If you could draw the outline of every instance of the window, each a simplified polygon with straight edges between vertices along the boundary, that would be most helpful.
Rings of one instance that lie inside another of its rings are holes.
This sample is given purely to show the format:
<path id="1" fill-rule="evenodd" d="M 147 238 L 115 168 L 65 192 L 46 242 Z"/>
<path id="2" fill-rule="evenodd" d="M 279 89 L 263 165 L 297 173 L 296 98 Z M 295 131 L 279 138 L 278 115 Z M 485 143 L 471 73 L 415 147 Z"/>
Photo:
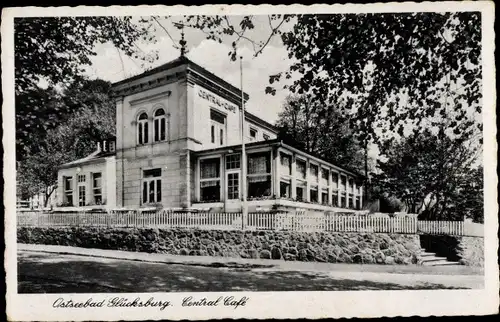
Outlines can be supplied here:
<path id="1" fill-rule="evenodd" d="M 329 178 L 329 171 L 326 169 L 322 168 L 321 171 L 321 184 L 324 186 L 328 186 L 329 184 L 328 180 Z"/>
<path id="2" fill-rule="evenodd" d="M 318 166 L 311 164 L 310 167 L 310 173 L 313 182 L 318 182 Z"/>
<path id="3" fill-rule="evenodd" d="M 310 190 L 310 201 L 316 203 L 318 202 L 318 188 L 316 187 L 311 187 Z"/>
<path id="4" fill-rule="evenodd" d="M 338 189 L 338 174 L 336 173 L 332 173 L 332 188 L 334 189 Z"/>
<path id="5" fill-rule="evenodd" d="M 300 178 L 305 179 L 306 177 L 306 162 L 301 160 L 296 159 L 296 168 L 297 176 Z"/>
<path id="6" fill-rule="evenodd" d="M 355 206 L 357 210 L 361 210 L 361 208 L 360 197 L 358 197 L 360 196 L 356 197 L 356 202 Z"/>
<path id="7" fill-rule="evenodd" d="M 334 191 L 332 194 L 332 206 L 337 207 L 338 205 L 338 195 L 337 191 Z"/>
<path id="8" fill-rule="evenodd" d="M 211 143 L 220 145 L 220 146 L 224 145 L 225 139 L 225 132 L 226 116 L 221 113 L 214 110 L 211 110 L 210 116 L 211 118 Z"/>
<path id="9" fill-rule="evenodd" d="M 264 141 L 265 139 L 266 141 L 270 139 L 270 136 L 266 134 L 263 134 Z"/>
<path id="10" fill-rule="evenodd" d="M 85 183 L 86 180 L 86 176 L 84 175 L 78 175 L 78 183 Z"/>
<path id="11" fill-rule="evenodd" d="M 228 173 L 228 199 L 232 200 L 235 199 L 239 199 L 239 173 Z"/>
<path id="12" fill-rule="evenodd" d="M 220 201 L 220 186 L 220 158 L 213 158 L 211 159 L 204 159 L 200 160 L 200 197 L 201 201 L 209 202 Z"/>
<path id="13" fill-rule="evenodd" d="M 249 132 L 250 136 L 250 137 L 252 140 L 256 138 L 257 136 L 257 130 L 253 128 L 250 128 Z"/>
<path id="14" fill-rule="evenodd" d="M 248 181 L 248 198 L 256 198 L 268 196 L 271 196 L 271 169 L 270 152 L 264 152 L 260 153 L 249 154 L 248 159 Z"/>
<path id="15" fill-rule="evenodd" d="M 296 200 L 298 201 L 302 201 L 306 198 L 304 198 L 304 194 L 305 188 L 303 187 L 297 186 L 296 189 Z"/>
<path id="16" fill-rule="evenodd" d="M 283 198 L 290 198 L 291 196 L 290 192 L 291 188 L 291 186 L 290 182 L 288 182 L 280 181 L 280 197 Z"/>
<path id="17" fill-rule="evenodd" d="M 154 115 L 154 141 L 156 142 L 160 141 L 164 141 L 166 138 L 166 115 L 164 109 L 159 108 L 161 109 L 156 110 L 155 114 Z"/>
<path id="18" fill-rule="evenodd" d="M 234 154 L 236 155 L 230 155 L 226 156 L 226 169 L 228 170 L 235 169 L 239 169 L 240 167 L 240 155 L 238 154 Z"/>
<path id="19" fill-rule="evenodd" d="M 345 193 L 346 189 L 346 178 L 345 176 L 341 176 L 341 181 L 340 190 Z"/>
<path id="20" fill-rule="evenodd" d="M 94 204 L 98 205 L 102 204 L 102 177 L 101 173 L 93 173 L 92 176 L 92 185 L 94 200 Z"/>
<path id="21" fill-rule="evenodd" d="M 148 143 L 148 117 L 146 113 L 141 113 L 138 118 L 137 133 L 137 139 L 138 144 L 144 144 Z"/>
<path id="22" fill-rule="evenodd" d="M 162 197 L 161 182 L 161 168 L 157 168 L 155 169 L 149 169 L 143 171 L 143 177 L 142 198 L 143 204 L 154 203 L 161 202 Z"/>
<path id="23" fill-rule="evenodd" d="M 345 194 L 343 195 L 341 195 L 341 202 L 340 207 L 342 208 L 346 208 L 346 198 Z"/>
<path id="24" fill-rule="evenodd" d="M 348 198 L 348 207 L 349 209 L 353 209 L 354 207 L 353 198 L 351 194 Z"/>
<path id="25" fill-rule="evenodd" d="M 327 205 L 328 203 L 328 192 L 324 191 L 322 193 L 322 203 L 323 205 Z"/>
<path id="26" fill-rule="evenodd" d="M 281 152 L 280 155 L 280 159 L 281 173 L 287 175 L 291 175 L 291 156 Z"/>
<path id="27" fill-rule="evenodd" d="M 86 187 L 83 185 L 79 185 L 78 188 L 78 193 L 79 201 L 78 205 L 81 206 L 85 206 L 86 198 Z"/>
<path id="28" fill-rule="evenodd" d="M 66 177 L 63 177 L 64 193 L 64 203 L 71 206 L 73 205 L 73 178 L 68 176 L 64 176 Z"/>
<path id="29" fill-rule="evenodd" d="M 349 179 L 349 191 L 350 193 L 354 193 L 355 190 L 354 185 L 354 181 L 353 179 Z"/>

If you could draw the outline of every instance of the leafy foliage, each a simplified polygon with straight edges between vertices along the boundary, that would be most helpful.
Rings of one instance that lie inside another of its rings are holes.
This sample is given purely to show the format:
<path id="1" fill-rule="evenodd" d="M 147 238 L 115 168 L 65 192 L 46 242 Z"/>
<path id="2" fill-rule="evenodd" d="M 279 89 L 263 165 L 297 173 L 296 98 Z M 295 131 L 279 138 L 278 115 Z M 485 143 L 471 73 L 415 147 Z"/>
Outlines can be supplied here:
<path id="1" fill-rule="evenodd" d="M 96 16 L 94 17 L 50 17 L 37 18 L 28 17 L 14 19 L 15 45 L 15 64 L 16 94 L 22 93 L 28 90 L 36 89 L 40 81 L 45 80 L 51 85 L 64 84 L 70 84 L 77 80 L 84 70 L 84 67 L 91 64 L 90 58 L 96 55 L 94 46 L 99 43 L 111 43 L 127 55 L 147 60 L 155 59 L 155 57 L 144 53 L 137 47 L 136 42 L 142 40 L 155 41 L 149 32 L 151 25 L 148 21 L 144 19 L 135 24 L 131 17 Z"/>
<path id="2" fill-rule="evenodd" d="M 48 200 L 56 184 L 58 167 L 62 164 L 86 156 L 95 150 L 97 141 L 115 135 L 115 105 L 111 98 L 111 84 L 101 80 L 91 80 L 73 85 L 61 94 L 47 98 L 54 103 L 67 109 L 73 111 L 66 119 L 43 135 L 39 135 L 37 140 L 29 138 L 32 148 L 28 150 L 22 161 L 18 161 L 17 178 L 21 194 L 25 196 L 29 196 L 44 191 Z"/>
<path id="3" fill-rule="evenodd" d="M 234 18 L 226 15 L 216 15 L 210 16 L 204 15 L 188 16 L 184 17 L 184 21 L 183 25 L 187 27 L 202 31 L 206 36 L 207 39 L 222 43 L 229 40 L 231 44 L 231 49 L 227 54 L 233 62 L 237 59 L 237 48 L 241 42 L 247 42 L 252 46 L 255 57 L 262 53 L 273 37 L 282 35 L 282 30 L 280 29 L 284 23 L 288 22 L 292 19 L 293 15 L 272 14 L 267 16 L 269 28 L 269 33 L 264 35 L 264 39 L 260 40 L 253 39 L 247 34 L 255 28 L 254 16 L 242 16 L 235 24 Z"/>
<path id="4" fill-rule="evenodd" d="M 442 132 L 435 134 L 427 130 L 419 134 L 414 135 L 402 141 L 391 144 L 391 148 L 384 152 L 386 160 L 379 160 L 378 165 L 381 172 L 373 176 L 378 188 L 387 195 L 396 197 L 404 203 L 409 213 L 420 213 L 423 218 L 435 220 L 449 220 L 462 219 L 464 215 L 481 221 L 483 215 L 482 208 L 482 169 L 474 167 L 479 152 L 471 147 L 470 142 L 463 142 L 450 139 Z"/>
<path id="5" fill-rule="evenodd" d="M 91 65 L 91 57 L 96 56 L 95 45 L 102 43 L 111 43 L 119 50 L 127 55 L 143 61 L 152 61 L 156 59 L 155 53 L 144 53 L 136 43 L 141 40 L 156 41 L 151 33 L 152 24 L 147 18 L 136 21 L 129 17 L 107 17 L 34 17 L 18 18 L 14 20 L 16 114 L 16 139 L 18 160 L 22 160 L 28 155 L 40 152 L 38 142 L 44 139 L 47 132 L 66 120 L 79 106 L 67 100 L 72 97 L 71 91 L 75 90 L 79 83 L 85 83 L 82 74 L 87 66 Z M 65 101 L 60 99 L 60 90 L 70 87 L 65 96 Z"/>
<path id="6" fill-rule="evenodd" d="M 454 13 L 355 14 L 321 15 L 299 15 L 293 30 L 283 33 L 282 38 L 290 56 L 297 60 L 286 73 L 270 76 L 270 84 L 276 82 L 283 76 L 288 78 L 298 74 L 298 78 L 288 89 L 297 94 L 310 93 L 318 103 L 333 103 L 337 97 L 345 96 L 347 104 L 339 106 L 343 115 L 352 115 L 351 126 L 361 141 L 368 140 L 378 141 L 382 135 L 375 129 L 380 126 L 382 133 L 390 132 L 405 136 L 405 126 L 412 125 L 416 132 L 425 127 L 446 125 L 455 136 L 471 137 L 476 130 L 482 130 L 482 124 L 475 124 L 474 117 L 468 111 L 481 113 L 481 15 L 476 12 L 458 12 Z M 269 86 L 266 91 L 272 94 L 275 88 Z"/>
<path id="7" fill-rule="evenodd" d="M 289 96 L 283 106 L 283 110 L 279 115 L 277 125 L 280 131 L 279 136 L 284 140 L 293 143 L 298 147 L 306 151 L 317 155 L 330 162 L 343 166 L 348 166 L 359 171 L 363 170 L 364 162 L 364 154 L 362 148 L 353 137 L 352 131 L 349 128 L 348 122 L 341 119 L 338 112 L 333 106 L 325 107 L 318 104 L 310 97 L 304 95 L 302 96 Z"/>

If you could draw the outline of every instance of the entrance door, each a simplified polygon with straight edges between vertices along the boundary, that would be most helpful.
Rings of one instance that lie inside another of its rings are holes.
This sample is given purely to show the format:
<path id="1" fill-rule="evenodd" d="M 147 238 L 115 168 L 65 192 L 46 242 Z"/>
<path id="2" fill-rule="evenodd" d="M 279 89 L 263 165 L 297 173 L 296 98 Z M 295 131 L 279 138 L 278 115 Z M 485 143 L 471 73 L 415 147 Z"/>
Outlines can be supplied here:
<path id="1" fill-rule="evenodd" d="M 240 199 L 240 173 L 238 172 L 229 172 L 227 173 L 226 174 L 226 200 L 236 200 Z"/>

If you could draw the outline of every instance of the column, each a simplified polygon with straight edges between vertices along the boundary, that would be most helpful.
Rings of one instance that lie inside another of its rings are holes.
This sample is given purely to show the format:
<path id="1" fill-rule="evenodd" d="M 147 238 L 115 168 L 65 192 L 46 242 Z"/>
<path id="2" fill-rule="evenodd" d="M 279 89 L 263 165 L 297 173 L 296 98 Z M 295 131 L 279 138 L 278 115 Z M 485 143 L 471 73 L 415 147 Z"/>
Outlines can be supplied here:
<path id="1" fill-rule="evenodd" d="M 291 156 L 291 178 L 290 187 L 291 191 L 290 195 L 293 200 L 294 200 L 297 198 L 296 193 L 296 159 L 295 154 L 294 152 Z"/>
<path id="2" fill-rule="evenodd" d="M 318 164 L 318 180 L 317 184 L 318 194 L 318 204 L 322 204 L 323 200 L 322 199 L 322 173 L 323 169 L 321 165 L 322 164 Z"/>
<path id="3" fill-rule="evenodd" d="M 273 165 L 274 171 L 272 171 L 274 178 L 272 178 L 272 183 L 273 181 L 274 185 L 273 191 L 276 198 L 280 198 L 280 150 L 278 149 L 274 149 L 273 152 L 274 156 L 274 160 Z"/>
<path id="4" fill-rule="evenodd" d="M 337 187 L 338 187 L 337 191 L 338 191 L 337 195 L 338 201 L 337 199 L 337 204 L 340 209 L 341 205 L 341 196 L 342 192 L 340 186 L 341 188 L 341 174 L 342 173 L 338 172 L 337 179 Z"/>
<path id="5" fill-rule="evenodd" d="M 305 200 L 308 202 L 310 202 L 310 176 L 310 162 L 308 158 L 306 160 L 306 173 L 305 171 L 306 177 L 305 175 L 306 185 L 305 187 L 306 191 L 306 196 Z"/>
<path id="6" fill-rule="evenodd" d="M 328 195 L 328 204 L 332 204 L 333 202 L 332 196 L 333 192 L 332 181 L 332 174 L 333 174 L 331 169 L 328 169 L 328 187 L 327 191 Z"/>

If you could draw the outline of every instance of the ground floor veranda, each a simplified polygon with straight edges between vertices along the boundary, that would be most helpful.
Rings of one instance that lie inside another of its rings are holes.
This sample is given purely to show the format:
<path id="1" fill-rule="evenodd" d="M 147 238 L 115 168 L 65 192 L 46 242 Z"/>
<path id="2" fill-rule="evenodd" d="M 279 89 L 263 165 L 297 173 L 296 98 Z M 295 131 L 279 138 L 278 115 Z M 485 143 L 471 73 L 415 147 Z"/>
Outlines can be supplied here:
<path id="1" fill-rule="evenodd" d="M 194 166 L 193 177 L 193 186 L 191 190 L 191 200 L 192 208 L 205 210 L 226 211 L 240 211 L 242 207 L 242 187 L 246 183 L 246 190 L 248 210 L 252 211 L 280 209 L 308 209 L 324 211 L 331 210 L 357 210 L 362 208 L 363 198 L 362 178 L 355 173 L 332 164 L 310 155 L 278 140 L 252 143 L 246 146 L 246 180 L 242 176 L 242 161 L 241 146 L 225 147 L 201 151 L 193 153 Z"/>

